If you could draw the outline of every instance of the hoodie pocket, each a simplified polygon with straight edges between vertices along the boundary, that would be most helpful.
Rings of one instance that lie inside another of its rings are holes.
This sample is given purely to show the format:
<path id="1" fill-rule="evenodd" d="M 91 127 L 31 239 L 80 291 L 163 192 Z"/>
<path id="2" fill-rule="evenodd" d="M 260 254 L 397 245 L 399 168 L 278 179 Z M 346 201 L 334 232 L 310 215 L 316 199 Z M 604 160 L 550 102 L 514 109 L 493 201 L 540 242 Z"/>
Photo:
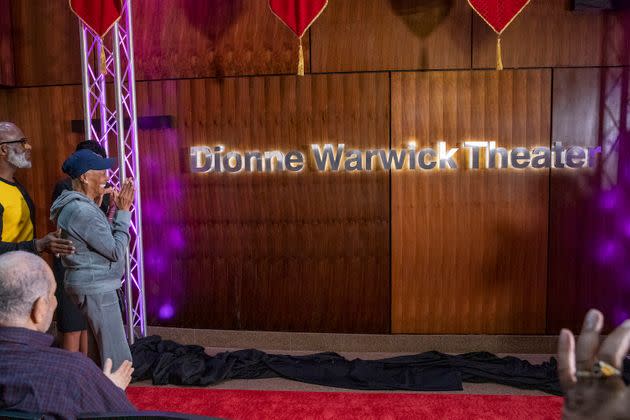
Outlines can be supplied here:
<path id="1" fill-rule="evenodd" d="M 118 306 L 118 297 L 116 291 L 110 291 L 112 292 L 107 292 L 100 294 L 100 299 L 94 299 L 96 300 L 100 300 L 100 306 L 105 307 L 109 307 L 114 305 Z"/>

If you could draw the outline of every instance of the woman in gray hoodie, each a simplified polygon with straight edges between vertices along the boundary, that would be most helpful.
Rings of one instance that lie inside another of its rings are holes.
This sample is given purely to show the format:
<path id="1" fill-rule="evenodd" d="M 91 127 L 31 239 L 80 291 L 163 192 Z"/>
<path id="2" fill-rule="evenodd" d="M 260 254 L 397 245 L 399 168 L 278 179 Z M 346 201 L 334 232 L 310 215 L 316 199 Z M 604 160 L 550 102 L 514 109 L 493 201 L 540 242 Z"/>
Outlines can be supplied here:
<path id="1" fill-rule="evenodd" d="M 126 338 L 116 290 L 121 287 L 121 280 L 125 271 L 126 254 L 129 244 L 130 208 L 133 202 L 135 189 L 132 179 L 125 180 L 119 193 L 114 191 L 114 202 L 118 210 L 111 224 L 99 207 L 98 203 L 107 191 L 105 187 L 108 179 L 107 170 L 114 166 L 114 159 L 104 158 L 89 150 L 79 150 L 71 155 L 63 164 L 62 170 L 72 178 L 73 191 L 64 191 L 54 202 L 51 208 L 51 218 L 62 231 L 62 237 L 72 240 L 76 249 L 74 254 L 61 258 L 66 271 L 65 278 L 65 289 L 71 299 L 75 302 L 86 317 L 98 345 L 102 364 L 111 358 L 114 371 L 126 360 L 133 361 Z"/>

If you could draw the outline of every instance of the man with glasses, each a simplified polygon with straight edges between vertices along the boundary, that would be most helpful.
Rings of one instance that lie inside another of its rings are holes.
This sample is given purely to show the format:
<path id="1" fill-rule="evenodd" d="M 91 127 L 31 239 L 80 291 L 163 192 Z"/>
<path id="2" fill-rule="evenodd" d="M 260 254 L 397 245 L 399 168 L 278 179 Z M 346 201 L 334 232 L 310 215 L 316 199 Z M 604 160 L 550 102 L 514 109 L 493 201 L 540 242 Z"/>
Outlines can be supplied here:
<path id="1" fill-rule="evenodd" d="M 0 254 L 20 250 L 35 253 L 48 252 L 52 254 L 67 255 L 75 252 L 71 241 L 60 238 L 57 232 L 50 233 L 39 239 L 35 239 L 35 208 L 27 191 L 15 178 L 15 172 L 19 169 L 31 168 L 31 147 L 21 130 L 15 124 L 8 122 L 0 122 Z"/>

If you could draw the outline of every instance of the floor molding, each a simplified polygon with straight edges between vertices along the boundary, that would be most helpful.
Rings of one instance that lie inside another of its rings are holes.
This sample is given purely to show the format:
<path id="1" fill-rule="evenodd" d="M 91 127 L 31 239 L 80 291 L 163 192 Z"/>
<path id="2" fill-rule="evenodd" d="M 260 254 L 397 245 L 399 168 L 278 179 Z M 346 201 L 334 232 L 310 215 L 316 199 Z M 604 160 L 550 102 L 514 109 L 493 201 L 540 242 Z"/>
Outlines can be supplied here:
<path id="1" fill-rule="evenodd" d="M 163 338 L 172 340 L 182 344 L 195 344 L 207 347 L 236 348 L 255 348 L 265 350 L 306 351 L 365 352 L 406 353 L 416 353 L 433 350 L 449 353 L 460 353 L 476 351 L 486 351 L 494 353 L 533 354 L 555 354 L 558 336 L 528 335 L 413 335 L 399 334 L 385 335 L 363 334 L 309 333 L 191 329 L 148 326 L 148 335 L 159 335 Z"/>

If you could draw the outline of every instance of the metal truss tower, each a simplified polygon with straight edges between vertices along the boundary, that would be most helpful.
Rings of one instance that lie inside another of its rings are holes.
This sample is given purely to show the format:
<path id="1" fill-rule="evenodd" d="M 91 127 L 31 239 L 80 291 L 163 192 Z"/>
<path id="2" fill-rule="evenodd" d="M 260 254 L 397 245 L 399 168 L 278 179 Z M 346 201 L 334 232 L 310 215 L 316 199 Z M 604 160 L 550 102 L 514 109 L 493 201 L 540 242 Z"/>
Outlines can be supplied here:
<path id="1" fill-rule="evenodd" d="M 136 109 L 136 102 L 132 22 L 132 0 L 125 0 L 121 17 L 107 35 L 102 39 L 81 22 L 80 31 L 85 138 L 98 141 L 109 154 L 111 152 L 110 145 L 115 146 L 115 153 L 118 157 L 118 167 L 111 175 L 111 181 L 116 187 L 120 187 L 122 181 L 130 177 L 135 180 L 136 190 L 130 229 L 131 238 L 126 260 L 126 269 L 123 281 L 126 297 L 126 313 L 128 342 L 133 343 L 136 335 L 146 336 L 146 318 L 143 263 L 142 230 L 142 218 L 140 194 L 140 177 Z"/>
<path id="2" fill-rule="evenodd" d="M 599 118 L 598 136 L 599 144 L 602 148 L 602 157 L 600 179 L 600 187 L 607 189 L 619 184 L 623 188 L 629 188 L 624 183 L 623 177 L 630 175 L 628 160 L 630 153 L 628 118 L 630 99 L 629 95 L 630 75 L 628 67 L 605 67 L 601 69 L 600 78 Z M 623 34 L 623 39 L 621 51 L 614 51 L 616 61 L 623 64 L 628 62 L 628 51 L 625 47 L 630 40 L 630 30 L 620 17 L 607 17 L 605 24 L 607 28 L 602 44 L 602 51 L 609 47 L 610 39 L 610 33 L 616 30 Z"/>

